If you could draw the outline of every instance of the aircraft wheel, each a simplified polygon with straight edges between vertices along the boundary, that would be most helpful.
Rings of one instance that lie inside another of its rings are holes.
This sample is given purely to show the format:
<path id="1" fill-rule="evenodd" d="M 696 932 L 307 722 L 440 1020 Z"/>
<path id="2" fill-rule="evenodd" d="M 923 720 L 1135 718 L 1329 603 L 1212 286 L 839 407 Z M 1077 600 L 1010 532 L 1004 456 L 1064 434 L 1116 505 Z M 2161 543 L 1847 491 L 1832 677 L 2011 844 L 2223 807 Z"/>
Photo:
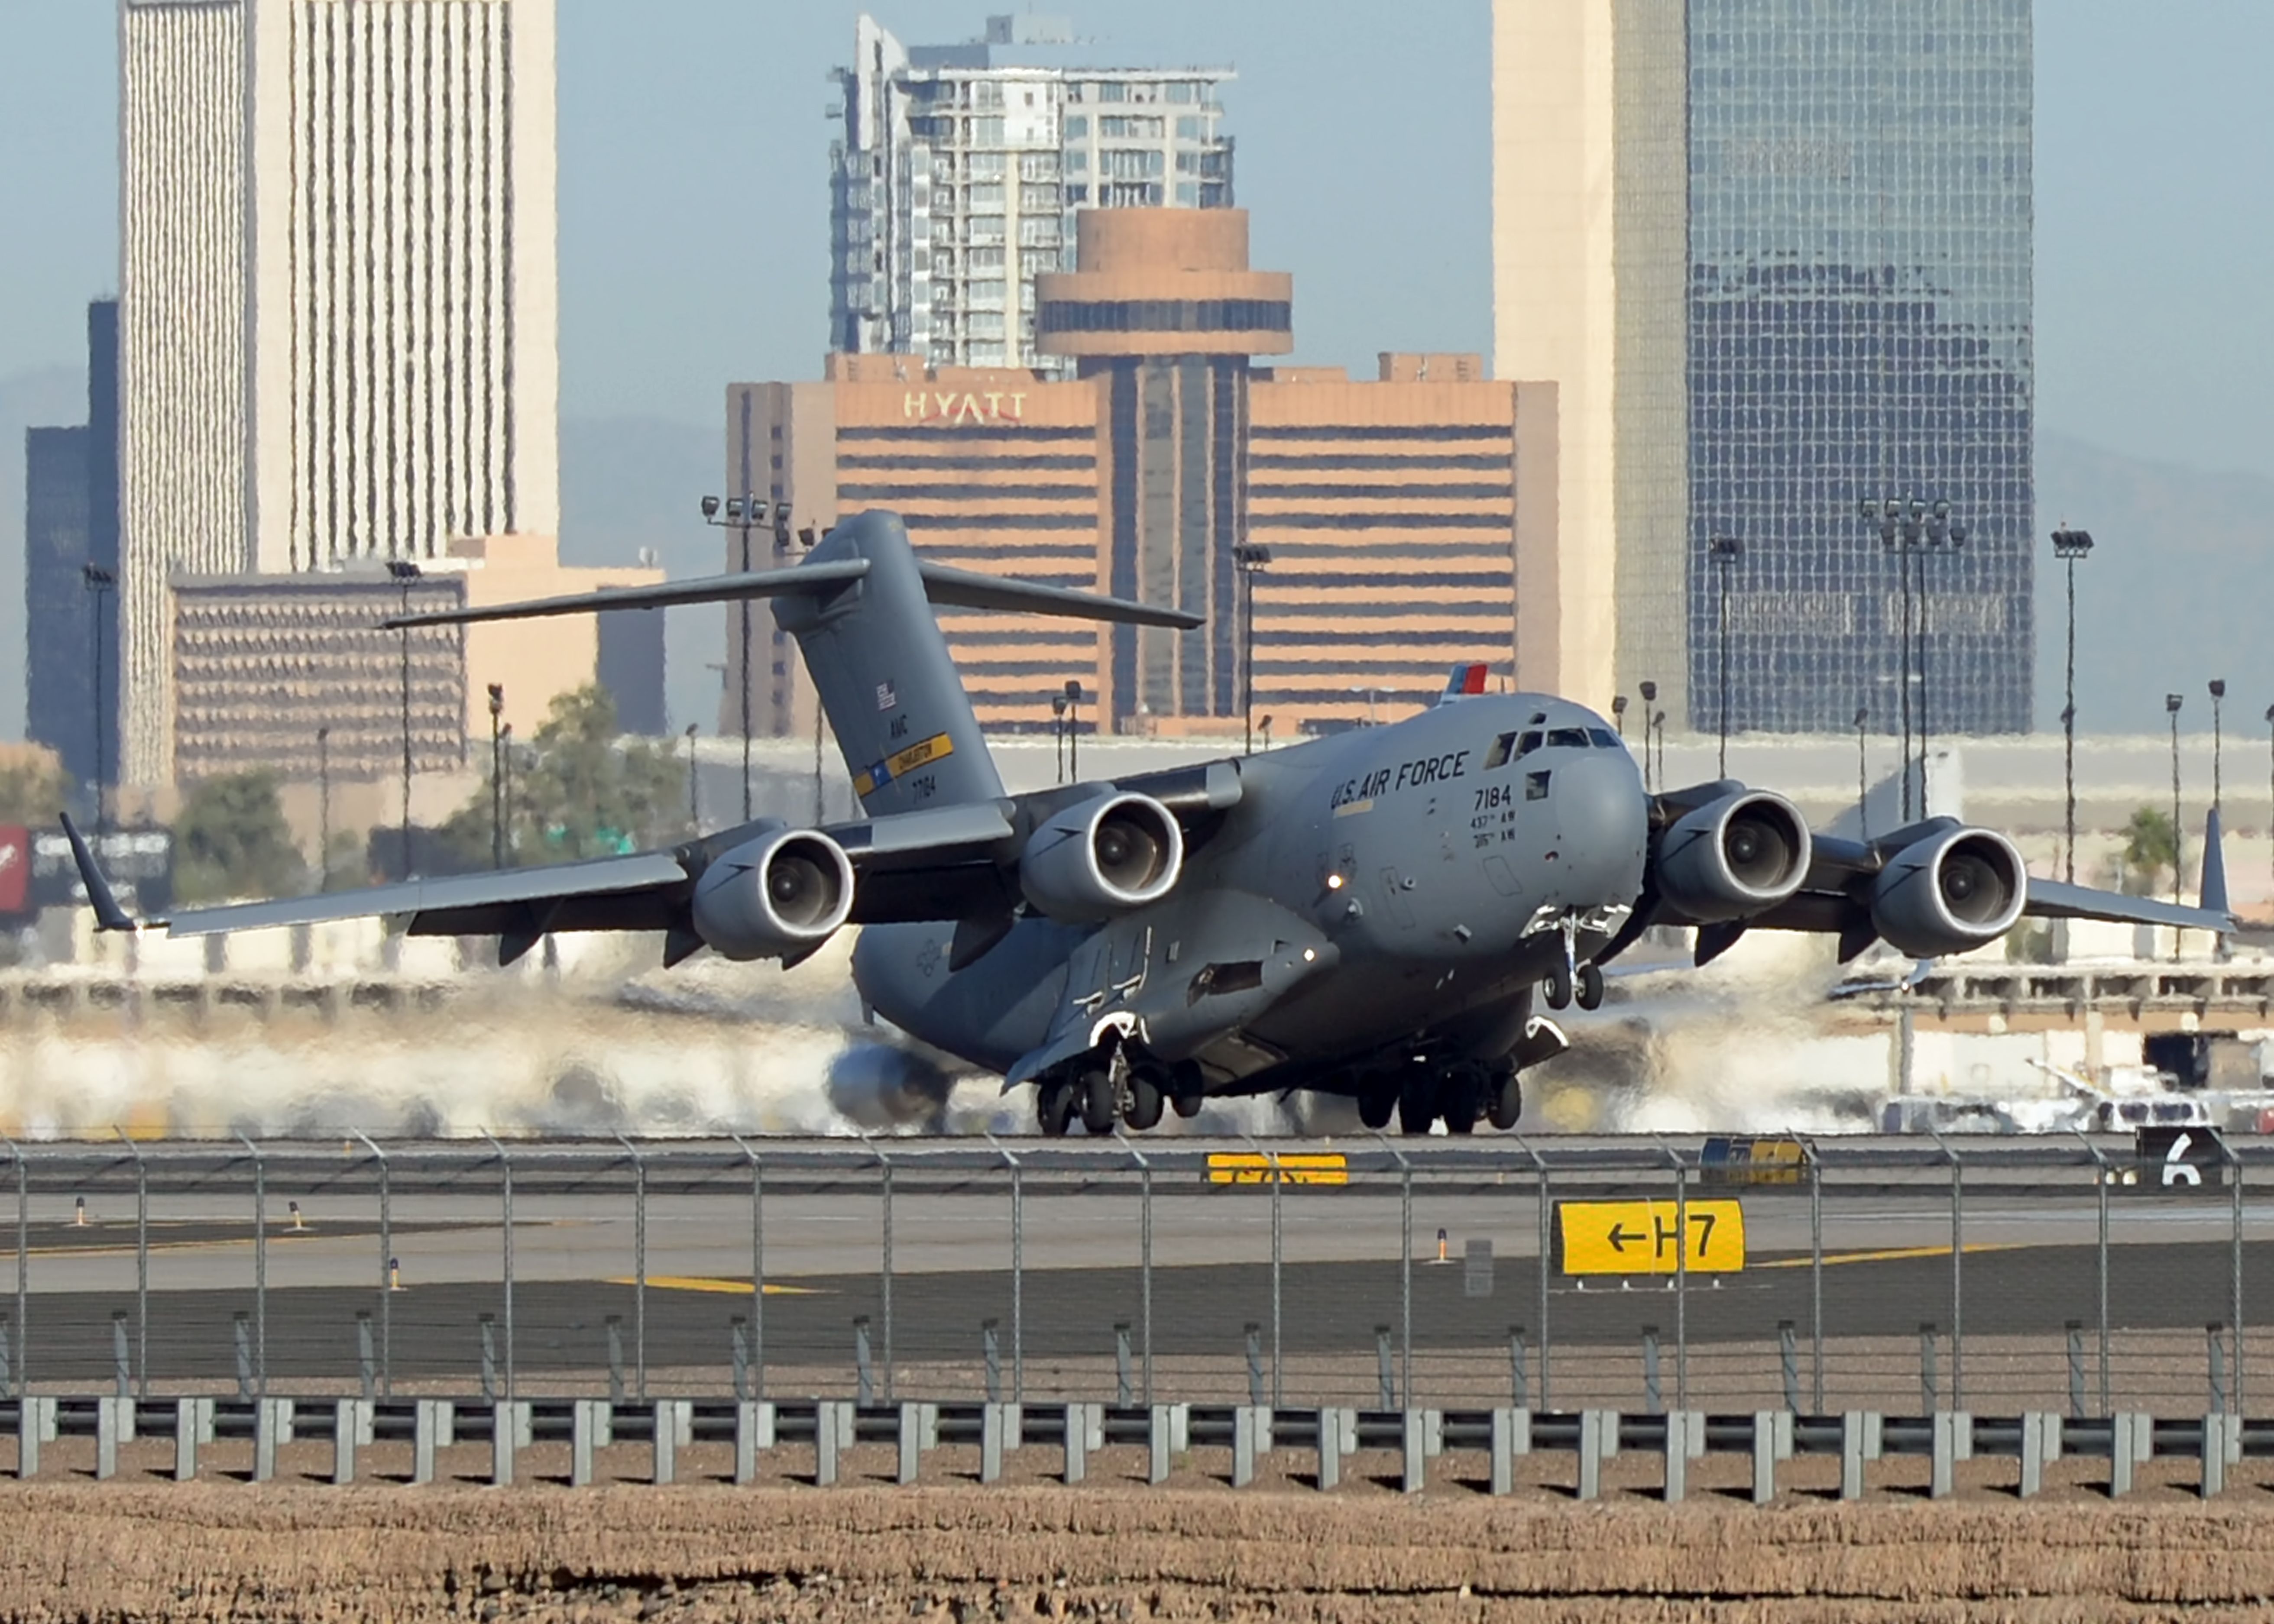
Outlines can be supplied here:
<path id="1" fill-rule="evenodd" d="M 1464 1064 L 1447 1068 L 1439 1089 L 1441 1109 L 1449 1134 L 1463 1135 L 1471 1134 L 1480 1114 L 1485 1082 L 1482 1069 L 1472 1064 Z"/>
<path id="2" fill-rule="evenodd" d="M 1487 1112 L 1487 1119 L 1495 1129 L 1504 1131 L 1513 1130 L 1520 1117 L 1522 1107 L 1522 1094 L 1519 1071 L 1512 1066 L 1495 1074 Z"/>
<path id="3" fill-rule="evenodd" d="M 1161 1121 L 1163 1101 L 1161 1078 L 1151 1067 L 1139 1068 L 1132 1073 L 1124 1119 L 1132 1130 L 1141 1132 L 1154 1128 Z"/>
<path id="4" fill-rule="evenodd" d="M 1199 1093 L 1179 1092 L 1170 1095 L 1170 1104 L 1175 1114 L 1180 1119 L 1188 1120 L 1197 1116 L 1204 1102 L 1204 1095 Z"/>
<path id="5" fill-rule="evenodd" d="M 1101 1137 L 1111 1133 L 1117 1117 L 1118 1091 L 1110 1071 L 1101 1067 L 1086 1070 L 1081 1075 L 1077 1086 L 1083 1124 L 1090 1135 Z"/>
<path id="6" fill-rule="evenodd" d="M 1377 1082 L 1362 1088 L 1358 1096 L 1358 1108 L 1362 1124 L 1370 1130 L 1379 1131 L 1388 1125 L 1398 1105 L 1398 1096 L 1395 1091 L 1382 1086 Z"/>
<path id="7" fill-rule="evenodd" d="M 1550 969 L 1542 977 L 1540 984 L 1542 999 L 1551 1009 L 1561 1010 L 1567 1007 L 1572 1000 L 1573 989 L 1570 975 L 1564 967 L 1558 966 Z"/>
<path id="8" fill-rule="evenodd" d="M 1436 1091 L 1428 1075 L 1417 1070 L 1415 1074 L 1406 1079 L 1397 1094 L 1397 1108 L 1401 1132 L 1410 1136 L 1427 1135 L 1436 1116 Z"/>
<path id="9" fill-rule="evenodd" d="M 1188 1061 L 1178 1063 L 1171 1071 L 1171 1084 L 1168 1092 L 1171 1105 L 1178 1118 L 1188 1120 L 1196 1116 L 1205 1102 L 1204 1081 L 1197 1064 Z"/>
<path id="10" fill-rule="evenodd" d="M 1598 966 L 1589 963 L 1579 966 L 1575 1000 L 1582 1011 L 1593 1011 L 1600 1008 L 1603 1000 L 1605 984 L 1603 973 Z"/>
<path id="11" fill-rule="evenodd" d="M 1047 1137 L 1061 1137 L 1067 1132 L 1073 1111 L 1073 1101 L 1072 1086 L 1063 1079 L 1044 1079 L 1038 1086 L 1037 1098 L 1038 1118 L 1042 1133 Z"/>

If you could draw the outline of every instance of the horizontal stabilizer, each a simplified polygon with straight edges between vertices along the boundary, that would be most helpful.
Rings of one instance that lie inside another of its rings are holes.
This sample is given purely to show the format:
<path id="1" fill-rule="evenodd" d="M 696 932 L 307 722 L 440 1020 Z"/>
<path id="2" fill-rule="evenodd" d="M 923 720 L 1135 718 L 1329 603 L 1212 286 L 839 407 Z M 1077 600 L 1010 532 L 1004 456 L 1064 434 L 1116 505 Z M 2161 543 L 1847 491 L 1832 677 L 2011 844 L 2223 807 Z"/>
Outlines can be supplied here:
<path id="1" fill-rule="evenodd" d="M 2033 877 L 2028 879 L 2025 915 L 2038 918 L 2074 918 L 2203 930 L 2224 934 L 2234 929 L 2234 921 L 2225 911 L 2187 906 Z"/>
<path id="2" fill-rule="evenodd" d="M 937 606 L 1025 613 L 1108 622 L 1189 629 L 1204 625 L 1204 617 L 1176 610 L 1139 604 L 1071 589 L 1039 585 L 919 560 L 919 568 L 929 600 Z"/>
<path id="3" fill-rule="evenodd" d="M 610 588 L 548 598 L 390 617 L 380 622 L 382 628 L 392 629 L 546 617 L 614 610 L 647 610 L 825 592 L 863 577 L 871 567 L 865 558 L 812 563 L 787 569 L 734 574 L 648 586 Z"/>

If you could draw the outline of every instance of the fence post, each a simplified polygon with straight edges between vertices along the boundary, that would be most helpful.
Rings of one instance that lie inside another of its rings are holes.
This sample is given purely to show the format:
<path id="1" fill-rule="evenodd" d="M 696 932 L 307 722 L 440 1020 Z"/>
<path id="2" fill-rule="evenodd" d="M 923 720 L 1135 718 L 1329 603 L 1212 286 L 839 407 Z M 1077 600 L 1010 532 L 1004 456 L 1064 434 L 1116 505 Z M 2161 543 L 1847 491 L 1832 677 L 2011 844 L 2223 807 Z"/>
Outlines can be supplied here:
<path id="1" fill-rule="evenodd" d="M 2243 1269 L 2244 1172 L 2241 1158 L 2221 1135 L 2218 1141 L 2223 1155 L 2231 1164 L 2233 1177 L 2231 1208 L 2232 1218 L 2230 1322 L 2233 1327 L 2233 1374 L 2231 1414 L 2240 1417 L 2244 1412 L 2245 1358 L 2244 1355 Z"/>
<path id="2" fill-rule="evenodd" d="M 1012 1320 L 1013 1402 L 1023 1402 L 1023 1193 L 1022 1169 L 1020 1158 L 989 1133 L 989 1142 L 1009 1166 L 1011 1172 Z M 1149 1315 L 1147 1334 L 1149 1350 Z"/>
<path id="3" fill-rule="evenodd" d="M 252 1154 L 254 1168 L 254 1264 L 255 1267 L 254 1367 L 253 1397 L 257 1402 L 267 1397 L 266 1340 L 267 1238 L 265 1194 L 265 1162 L 259 1147 L 241 1133 L 237 1136 Z"/>
<path id="4" fill-rule="evenodd" d="M 872 1147 L 882 1166 L 881 1220 L 881 1274 L 880 1310 L 882 1324 L 883 1402 L 888 1405 L 894 1402 L 893 1240 L 894 1169 L 887 1157 Z"/>
<path id="5" fill-rule="evenodd" d="M 1284 1405 L 1282 1350 L 1283 1344 L 1283 1175 L 1276 1150 L 1268 1154 L 1270 1177 L 1271 1305 L 1271 1402 L 1276 1406 Z"/>
<path id="6" fill-rule="evenodd" d="M 1686 1295 L 1687 1291 L 1687 1169 L 1681 1162 L 1679 1151 L 1668 1148 L 1675 1165 L 1675 1199 L 1677 1221 L 1675 1285 L 1676 1289 L 1676 1411 L 1688 1412 L 1687 1378 Z"/>
<path id="7" fill-rule="evenodd" d="M 732 1136 L 749 1161 L 751 1181 L 751 1245 L 750 1375 L 749 1400 L 763 1401 L 764 1393 L 763 1199 L 762 1168 L 757 1152 L 738 1136 Z"/>
<path id="8" fill-rule="evenodd" d="M 137 1229 L 136 1376 L 136 1389 L 142 1399 L 149 1396 L 148 1362 L 148 1269 L 147 1171 L 146 1160 L 133 1139 L 121 1127 L 114 1128 L 133 1157 L 136 1164 Z M 123 1395 L 127 1390 L 123 1385 L 119 1390 Z"/>
<path id="9" fill-rule="evenodd" d="M 508 1403 L 516 1397 L 515 1355 L 515 1271 L 512 1163 L 505 1147 L 487 1130 L 483 1131 L 494 1150 L 501 1167 L 502 1307 L 504 1345 L 504 1397 Z"/>
<path id="10" fill-rule="evenodd" d="M 17 1344 L 12 1363 L 13 1391 L 19 1399 L 26 1394 L 30 1347 L 28 1315 L 28 1190 L 27 1169 L 22 1149 L 11 1139 L 6 1143 L 17 1173 L 18 1211 L 16 1308 L 15 1323 Z"/>
<path id="11" fill-rule="evenodd" d="M 387 1155 L 374 1141 L 358 1129 L 355 1136 L 362 1140 L 379 1163 L 379 1282 L 380 1392 L 385 1395 L 392 1397 L 391 1347 L 391 1303 L 392 1274 L 390 1168 Z"/>
<path id="12" fill-rule="evenodd" d="M 2077 1134 L 2093 1159 L 2097 1192 L 2097 1247 L 2099 1411 L 2104 1416 L 2112 1415 L 2111 1393 L 2109 1284 L 2110 1207 L 2110 1179 L 2112 1169 L 2100 1151 L 2080 1130 Z"/>
<path id="13" fill-rule="evenodd" d="M 1821 1163 L 1812 1139 L 1801 1140 L 1810 1172 L 1811 1237 L 1811 1389 L 1812 1414 L 1822 1415 L 1826 1410 L 1825 1356 L 1823 1340 L 1823 1300 L 1822 1292 L 1823 1255 Z"/>
<path id="14" fill-rule="evenodd" d="M 1153 1203 L 1152 1171 L 1148 1162 L 1141 1154 L 1137 1153 L 1141 1168 L 1141 1277 L 1142 1401 L 1148 1407 L 1154 1401 L 1153 1363 Z"/>
<path id="15" fill-rule="evenodd" d="M 634 1169 L 635 1276 L 634 1352 L 636 1397 L 644 1403 L 649 1396 L 645 1353 L 646 1227 L 647 1211 L 644 1157 L 639 1149 L 621 1132 L 616 1136 L 632 1159 Z"/>
<path id="16" fill-rule="evenodd" d="M 1519 1135 L 1512 1135 L 1532 1162 L 1535 1174 L 1537 1201 L 1537 1265 L 1540 1386 L 1539 1409 L 1543 1411 L 1550 1409 L 1549 1376 L 1551 1342 L 1549 1314 L 1550 1269 L 1552 1249 L 1552 1207 L 1549 1174 L 1543 1157 Z"/>

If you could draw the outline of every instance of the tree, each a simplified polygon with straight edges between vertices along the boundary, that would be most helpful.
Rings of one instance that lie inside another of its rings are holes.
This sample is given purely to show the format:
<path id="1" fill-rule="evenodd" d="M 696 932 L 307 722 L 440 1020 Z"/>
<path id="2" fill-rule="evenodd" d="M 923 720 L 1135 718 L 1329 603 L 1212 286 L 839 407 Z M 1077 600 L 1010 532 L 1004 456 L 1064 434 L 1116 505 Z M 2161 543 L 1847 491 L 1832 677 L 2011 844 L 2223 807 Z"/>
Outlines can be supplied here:
<path id="1" fill-rule="evenodd" d="M 51 826 L 60 811 L 71 804 L 72 789 L 55 751 L 43 747 L 11 747 L 0 761 L 0 823 Z"/>
<path id="2" fill-rule="evenodd" d="M 2166 888 L 2159 883 L 2159 876 L 2176 868 L 2178 847 L 2176 830 L 2169 815 L 2151 807 L 2137 808 L 2124 829 L 2125 841 L 2121 854 L 2124 866 L 2123 889 L 2134 895 L 2158 894 Z"/>
<path id="3" fill-rule="evenodd" d="M 174 823 L 176 847 L 175 895 L 183 901 L 206 901 L 232 897 L 282 895 L 299 889 L 305 864 L 282 811 L 278 775 L 265 770 L 230 774 L 203 780 L 191 789 Z"/>
<path id="4" fill-rule="evenodd" d="M 542 863 L 608 855 L 662 845 L 684 832 L 685 766 L 669 748 L 643 739 L 619 742 L 614 702 L 605 689 L 593 683 L 553 697 L 546 720 L 526 744 L 516 743 L 509 771 L 512 811 L 508 863 Z M 442 827 L 440 837 L 472 867 L 487 867 L 491 856 L 492 784 L 486 769 L 481 787 Z"/>

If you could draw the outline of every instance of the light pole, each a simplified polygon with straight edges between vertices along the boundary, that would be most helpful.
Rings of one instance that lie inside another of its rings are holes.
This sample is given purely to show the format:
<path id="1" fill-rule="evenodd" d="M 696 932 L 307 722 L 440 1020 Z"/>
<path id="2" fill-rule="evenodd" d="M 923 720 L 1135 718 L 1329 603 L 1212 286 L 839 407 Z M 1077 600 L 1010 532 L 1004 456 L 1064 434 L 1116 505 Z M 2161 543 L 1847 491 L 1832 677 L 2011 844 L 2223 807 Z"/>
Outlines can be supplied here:
<path id="1" fill-rule="evenodd" d="M 1968 537 L 1964 527 L 1951 523 L 1951 503 L 1939 497 L 1931 503 L 1920 497 L 1861 498 L 1858 512 L 1867 523 L 1876 522 L 1883 551 L 1895 555 L 1901 590 L 1901 625 L 1899 641 L 1902 748 L 1902 816 L 1907 823 L 1910 816 L 1913 717 L 1911 689 L 1916 648 L 1920 817 L 1929 816 L 1924 767 L 1927 756 L 1928 724 L 1926 648 L 1928 603 L 1925 553 L 1962 549 Z M 1913 568 L 1917 571 L 1916 614 L 1914 618 Z"/>
<path id="2" fill-rule="evenodd" d="M 493 869 L 502 869 L 503 838 L 501 712 L 503 709 L 503 685 L 491 682 L 487 685 L 488 710 L 492 724 L 493 865 Z"/>
<path id="3" fill-rule="evenodd" d="M 1263 749 L 1268 753 L 1271 748 L 1271 733 L 1273 717 L 1268 713 L 1260 720 L 1259 728 L 1262 737 Z"/>
<path id="4" fill-rule="evenodd" d="M 330 728 L 327 726 L 317 728 L 316 736 L 319 771 L 320 809 L 319 891 L 328 891 L 329 879 L 329 852 L 331 826 L 328 765 L 328 739 Z"/>
<path id="5" fill-rule="evenodd" d="M 2052 539 L 2056 559 L 2066 563 L 2067 606 L 2065 704 L 2063 713 L 2066 810 L 2065 816 L 2065 879 L 2070 884 L 2075 881 L 2075 838 L 2076 808 L 2074 757 L 2075 710 L 2075 650 L 2076 563 L 2090 553 L 2094 542 L 2089 532 L 2063 526 L 2052 533 Z"/>
<path id="6" fill-rule="evenodd" d="M 2180 771 L 2178 721 L 2183 701 L 2181 695 L 2166 694 L 2165 705 L 2170 725 L 2172 797 L 2173 901 L 2176 906 L 2180 902 L 2182 837 L 2180 825 L 2181 806 Z"/>
<path id="7" fill-rule="evenodd" d="M 785 551 L 788 545 L 790 518 L 787 502 L 772 502 L 747 493 L 723 499 L 707 493 L 701 498 L 700 509 L 704 521 L 712 527 L 733 530 L 740 533 L 739 572 L 752 574 L 751 530 L 772 523 L 777 551 Z M 751 610 L 748 598 L 739 600 L 737 610 L 742 687 L 739 709 L 742 750 L 742 819 L 745 823 L 752 820 L 751 713 Z"/>
<path id="8" fill-rule="evenodd" d="M 507 832 L 505 844 L 508 853 L 511 851 L 511 831 L 514 816 L 512 804 L 513 726 L 508 721 L 503 725 L 501 733 L 503 823 Z"/>
<path id="9" fill-rule="evenodd" d="M 1376 707 L 1377 695 L 1382 691 L 1371 687 L 1352 688 L 1348 691 L 1354 695 L 1361 696 L 1366 700 L 1367 714 L 1366 726 L 1371 728 L 1378 725 Z"/>
<path id="10" fill-rule="evenodd" d="M 407 624 L 401 628 L 402 772 L 402 878 L 410 879 L 413 864 L 410 803 L 413 765 L 411 738 L 410 629 Z M 400 589 L 403 616 L 407 620 L 410 613 L 410 594 L 412 583 L 423 574 L 416 561 L 391 558 L 387 568 Z"/>
<path id="11" fill-rule="evenodd" d="M 1868 707 L 1859 705 L 1855 713 L 1854 719 L 1858 751 L 1858 839 L 1868 840 L 1868 772 L 1866 742 L 1866 727 L 1869 715 Z"/>
<path id="12" fill-rule="evenodd" d="M 1070 679 L 1065 683 L 1063 694 L 1067 711 L 1066 733 L 1067 775 L 1071 780 L 1078 782 L 1079 707 L 1082 698 L 1082 687 L 1078 680 Z"/>
<path id="13" fill-rule="evenodd" d="M 1267 545 L 1242 542 L 1233 545 L 1232 559 L 1243 579 L 1244 616 L 1243 691 L 1244 753 L 1253 753 L 1254 657 L 1254 596 L 1256 575 L 1271 563 L 1271 553 Z"/>
<path id="14" fill-rule="evenodd" d="M 1623 739 L 1623 718 L 1629 704 L 1628 697 L 1623 693 L 1613 695 L 1611 709 L 1619 738 Z"/>
<path id="15" fill-rule="evenodd" d="M 2215 815 L 2221 813 L 2223 801 L 2222 758 L 2223 743 L 2222 709 L 2227 686 L 2224 679 L 2212 679 L 2207 686 L 2212 703 L 2214 730 L 2214 789 L 2212 811 Z"/>
<path id="16" fill-rule="evenodd" d="M 690 722 L 683 731 L 688 747 L 688 763 L 690 831 L 699 837 L 700 831 L 697 742 L 699 723 Z"/>
<path id="17" fill-rule="evenodd" d="M 1655 778 L 1652 748 L 1653 713 L 1658 693 L 1658 686 L 1653 680 L 1644 680 L 1638 686 L 1644 706 L 1643 726 L 1644 760 L 1646 793 L 1654 789 Z"/>
<path id="18" fill-rule="evenodd" d="M 1656 710 L 1650 719 L 1651 725 L 1655 730 L 1657 740 L 1658 768 L 1657 777 L 1662 787 L 1666 778 L 1666 770 L 1663 757 L 1664 745 L 1664 730 L 1668 714 L 1662 707 Z"/>
<path id="19" fill-rule="evenodd" d="M 1065 782 L 1065 717 L 1068 703 L 1063 692 L 1053 692 L 1049 699 L 1053 722 L 1057 781 L 1060 786 Z"/>
<path id="20" fill-rule="evenodd" d="M 82 565 L 83 583 L 94 603 L 94 691 L 93 695 L 94 826 L 99 835 L 104 830 L 107 779 L 104 682 L 107 615 L 104 598 L 117 587 L 113 571 L 90 561 Z"/>
<path id="21" fill-rule="evenodd" d="M 1743 553 L 1743 542 L 1736 537 L 1717 536 L 1708 539 L 1708 557 L 1719 573 L 1719 741 L 1718 777 L 1727 778 L 1727 749 L 1729 719 L 1729 642 L 1728 604 L 1730 582 L 1735 564 Z"/>

